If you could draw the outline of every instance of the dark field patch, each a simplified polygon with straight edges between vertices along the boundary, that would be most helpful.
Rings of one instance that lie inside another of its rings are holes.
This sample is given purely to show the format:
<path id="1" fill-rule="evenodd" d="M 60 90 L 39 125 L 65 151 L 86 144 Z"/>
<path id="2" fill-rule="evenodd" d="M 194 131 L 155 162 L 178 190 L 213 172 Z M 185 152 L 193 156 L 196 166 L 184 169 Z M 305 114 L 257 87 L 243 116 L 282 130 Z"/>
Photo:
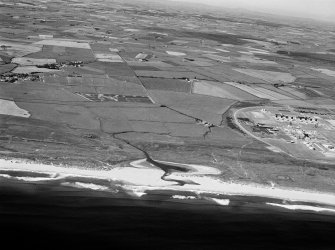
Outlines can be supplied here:
<path id="1" fill-rule="evenodd" d="M 243 39 L 247 39 L 260 40 L 260 39 L 249 36 L 243 36 L 228 34 L 220 33 L 200 32 L 198 31 L 178 30 L 163 28 L 152 27 L 148 27 L 147 29 L 156 31 L 157 32 L 162 32 L 167 33 L 176 37 L 183 37 L 201 39 L 205 39 L 210 40 L 221 43 L 237 45 L 243 45 L 248 43 L 247 41 L 241 40 Z"/>
<path id="2" fill-rule="evenodd" d="M 164 90 L 180 92 L 184 92 L 189 93 L 191 89 L 191 84 L 188 82 L 175 79 L 170 79 L 150 78 L 145 78 L 141 77 L 140 79 L 146 89 L 155 90 Z"/>
<path id="3" fill-rule="evenodd" d="M 249 19 L 245 19 L 229 17 L 220 17 L 209 15 L 202 15 L 199 17 L 204 18 L 211 20 L 223 21 L 227 22 L 236 23 L 255 24 L 257 25 L 266 26 L 274 28 L 278 28 L 288 26 L 278 23 L 276 23 L 263 20 L 255 19 L 256 20 Z"/>
<path id="4" fill-rule="evenodd" d="M 165 63 L 169 64 L 173 66 L 179 66 L 181 65 L 171 61 L 162 61 Z"/>
<path id="5" fill-rule="evenodd" d="M 91 50 L 78 48 L 73 48 L 56 46 L 44 45 L 42 49 L 42 51 L 34 53 L 27 55 L 27 57 L 36 58 L 49 58 L 56 59 L 56 61 L 60 63 L 62 62 L 77 61 L 90 62 L 95 61 L 95 58 Z"/>
<path id="6" fill-rule="evenodd" d="M 186 72 L 180 71 L 151 71 L 139 70 L 135 72 L 137 76 L 141 77 L 156 78 L 175 79 L 184 79 L 188 78 L 189 79 L 194 79 L 209 80 L 211 79 L 203 75 L 190 71 L 184 71 Z"/>
<path id="7" fill-rule="evenodd" d="M 104 72 L 110 76 L 134 76 L 134 73 L 129 66 L 125 63 L 119 63 L 101 62 L 95 62 L 87 64 L 87 66 L 93 68 L 104 71 Z"/>
<path id="8" fill-rule="evenodd" d="M 312 60 L 316 61 L 320 61 L 328 63 L 334 63 L 335 61 L 335 55 L 327 54 L 321 54 L 305 52 L 300 52 L 284 51 L 280 50 L 276 52 L 281 55 L 286 55 L 294 58 L 300 61 L 306 61 L 310 62 Z"/>
<path id="9" fill-rule="evenodd" d="M 0 57 L 3 61 L 3 62 L 7 64 L 11 63 L 11 61 L 13 57 L 1 52 L 0 53 Z"/>
<path id="10" fill-rule="evenodd" d="M 8 72 L 9 72 L 15 68 L 16 68 L 17 65 L 15 64 L 7 64 L 3 65 L 0 65 L 0 74 L 2 74 Z"/>
<path id="11" fill-rule="evenodd" d="M 160 42 L 167 43 L 172 41 L 175 39 L 172 37 L 161 35 L 154 33 L 149 33 L 149 34 L 138 36 L 136 36 L 136 39 L 146 40 L 148 41 L 157 42 L 155 41 Z"/>
<path id="12" fill-rule="evenodd" d="M 134 70 L 138 70 L 153 71 L 160 71 L 160 69 L 152 66 L 129 66 Z"/>
<path id="13" fill-rule="evenodd" d="M 303 92 L 305 94 L 309 97 L 323 97 L 315 91 L 309 88 L 300 88 L 299 91 Z"/>
<path id="14" fill-rule="evenodd" d="M 325 79 L 321 78 L 312 78 L 306 77 L 308 78 L 304 78 L 300 77 L 302 78 L 297 78 L 294 83 L 295 84 L 304 86 L 308 86 L 316 88 L 319 88 L 326 87 L 326 88 L 334 86 L 333 85 L 333 83 Z"/>
<path id="15" fill-rule="evenodd" d="M 278 72 L 287 73 L 287 69 L 285 68 L 283 68 L 279 66 L 263 65 L 249 64 L 248 67 L 248 69 L 260 70 L 269 71 L 273 71 Z M 238 63 L 236 67 L 239 67 Z"/>
<path id="16" fill-rule="evenodd" d="M 243 131 L 233 122 L 233 118 L 229 116 L 227 116 L 226 119 L 227 124 L 230 128 L 239 132 L 244 135 L 246 135 L 244 131 Z"/>
<path id="17" fill-rule="evenodd" d="M 111 44 L 94 43 L 90 43 L 90 45 L 91 49 L 95 52 L 105 51 L 109 53 L 110 53 L 109 48 L 113 47 L 111 45 Z"/>

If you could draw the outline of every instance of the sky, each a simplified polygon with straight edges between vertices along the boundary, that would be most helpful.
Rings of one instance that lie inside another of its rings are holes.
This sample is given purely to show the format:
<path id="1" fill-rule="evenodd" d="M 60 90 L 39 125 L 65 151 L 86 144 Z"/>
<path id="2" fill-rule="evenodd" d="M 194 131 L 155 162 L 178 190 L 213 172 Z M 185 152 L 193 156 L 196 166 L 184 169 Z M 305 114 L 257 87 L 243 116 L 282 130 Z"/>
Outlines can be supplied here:
<path id="1" fill-rule="evenodd" d="M 223 6 L 235 8 L 243 8 L 249 10 L 254 10 L 269 13 L 292 16 L 300 17 L 304 17 L 316 19 L 323 20 L 335 21 L 335 0 L 173 0 L 176 1 L 180 1 L 206 4 Z"/>

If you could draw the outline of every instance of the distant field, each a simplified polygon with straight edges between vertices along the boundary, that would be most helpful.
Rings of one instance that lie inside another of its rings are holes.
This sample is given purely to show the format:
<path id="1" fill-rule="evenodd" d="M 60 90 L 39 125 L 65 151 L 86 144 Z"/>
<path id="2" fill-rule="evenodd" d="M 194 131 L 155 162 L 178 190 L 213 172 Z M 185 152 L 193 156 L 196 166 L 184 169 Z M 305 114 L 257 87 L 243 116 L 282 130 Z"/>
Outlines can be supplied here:
<path id="1" fill-rule="evenodd" d="M 273 98 L 278 100 L 283 99 L 283 100 L 290 99 L 294 99 L 290 97 L 279 93 L 268 89 L 266 88 L 258 87 L 253 88 L 258 91 L 266 94 L 273 97 Z"/>
<path id="2" fill-rule="evenodd" d="M 292 93 L 291 94 L 291 89 L 293 92 L 294 88 L 287 87 L 286 88 L 288 88 L 289 90 L 290 91 L 286 91 L 282 88 L 285 88 L 285 87 L 279 87 L 277 88 L 272 85 L 266 84 L 260 84 L 262 85 L 258 85 L 261 87 L 272 91 L 280 94 L 289 98 L 286 99 L 293 99 L 300 98 Z"/>
<path id="3" fill-rule="evenodd" d="M 93 62 L 88 64 L 87 65 L 87 66 L 92 68 L 95 69 L 103 70 L 105 74 L 109 75 L 110 76 L 134 76 L 134 73 L 129 66 L 125 63 L 119 63 L 97 62 Z"/>
<path id="4" fill-rule="evenodd" d="M 105 62 L 118 63 L 122 63 L 123 61 L 123 60 L 118 54 L 112 53 L 94 53 L 95 58 L 96 56 L 97 61 Z"/>
<path id="5" fill-rule="evenodd" d="M 301 99 L 305 99 L 308 97 L 305 94 L 299 91 L 294 88 L 285 86 L 281 87 L 280 88 L 280 89 L 285 91 L 291 94 L 292 95 L 296 96 L 296 97 Z"/>
<path id="6" fill-rule="evenodd" d="M 12 59 L 12 63 L 15 63 L 20 65 L 23 66 L 37 65 L 52 64 L 56 63 L 56 60 L 54 59 L 40 59 L 24 57 L 22 58 L 14 58 Z"/>
<path id="7" fill-rule="evenodd" d="M 5 65 L 0 65 L 0 74 L 2 74 L 8 72 L 12 70 L 16 67 L 18 66 L 15 64 L 3 64 Z"/>
<path id="8" fill-rule="evenodd" d="M 262 91 L 260 91 L 254 88 L 247 85 L 237 83 L 233 82 L 225 82 L 225 83 L 249 93 L 250 94 L 256 96 L 256 97 L 264 99 L 277 100 L 277 98 Z"/>
<path id="9" fill-rule="evenodd" d="M 149 78 L 142 77 L 138 78 L 140 79 L 146 89 L 151 90 L 165 90 L 169 91 L 182 92 L 189 93 L 191 90 L 191 84 L 188 82 L 184 80 L 171 79 Z"/>
<path id="10" fill-rule="evenodd" d="M 14 101 L 10 100 L 8 100 L 0 99 L 0 115 L 7 115 L 21 117 L 27 118 L 30 117 L 30 113 L 25 110 L 19 107 Z"/>
<path id="11" fill-rule="evenodd" d="M 58 70 L 49 69 L 45 68 L 39 68 L 35 66 L 20 66 L 18 67 L 17 67 L 13 70 L 12 71 L 13 73 L 22 74 L 38 73 L 44 73 L 53 72 L 57 72 Z"/>
<path id="12" fill-rule="evenodd" d="M 175 65 L 172 65 L 168 63 L 160 61 L 151 61 L 147 62 L 133 61 L 127 61 L 128 65 L 132 67 L 151 67 L 155 68 L 155 69 L 159 67 L 166 68 L 171 67 L 175 67 Z"/>
<path id="13" fill-rule="evenodd" d="M 329 76 L 335 77 L 335 71 L 327 69 L 313 68 L 312 69 L 320 72 Z"/>
<path id="14" fill-rule="evenodd" d="M 193 83 L 193 93 L 211 96 L 218 97 L 235 100 L 254 100 L 259 98 L 249 94 L 246 92 L 232 86 L 225 84 L 217 82 L 209 81 L 197 81 Z"/>
<path id="15" fill-rule="evenodd" d="M 287 83 L 294 82 L 296 78 L 294 77 L 289 73 L 280 72 L 272 71 L 257 70 L 247 69 L 241 69 L 235 68 L 234 70 L 251 76 L 257 78 L 261 79 L 268 82 L 275 83 Z"/>
<path id="16" fill-rule="evenodd" d="M 134 71 L 159 71 L 162 70 L 153 66 L 148 66 L 145 65 L 141 66 L 130 66 Z M 129 63 L 127 64 L 129 65 Z"/>
<path id="17" fill-rule="evenodd" d="M 209 80 L 208 77 L 189 71 L 184 72 L 164 71 L 141 71 L 137 70 L 136 72 L 135 70 L 136 75 L 140 77 L 146 77 L 159 78 L 178 79 L 187 78 L 192 79 L 196 78 L 198 79 Z"/>
<path id="18" fill-rule="evenodd" d="M 300 61 L 304 61 L 309 62 L 313 61 L 314 62 L 316 61 L 328 63 L 334 63 L 335 61 L 335 55 L 329 54 L 322 54 L 310 52 L 302 52 L 288 51 L 280 50 L 276 52 L 281 55 L 286 55 Z"/>
<path id="19" fill-rule="evenodd" d="M 237 81 L 245 83 L 267 83 L 263 80 L 255 77 L 253 77 L 242 72 L 239 72 L 234 70 L 229 66 L 223 65 L 225 66 L 220 66 L 210 67 L 209 66 L 208 71 L 215 73 L 213 74 L 222 75 L 226 78 L 230 80 L 229 81 Z"/>
<path id="20" fill-rule="evenodd" d="M 96 60 L 91 50 L 82 48 L 68 47 L 60 47 L 49 45 L 44 45 L 41 51 L 35 53 L 29 54 L 29 57 L 33 58 L 50 59 L 48 58 L 54 59 L 58 62 L 76 61 L 91 62 Z"/>
<path id="21" fill-rule="evenodd" d="M 222 122 L 222 115 L 237 101 L 233 100 L 220 98 L 201 95 L 190 94 L 186 93 L 181 93 L 169 91 L 149 90 L 148 92 L 149 96 L 153 99 L 156 104 L 166 105 L 180 112 L 209 122 L 218 125 Z"/>
<path id="22" fill-rule="evenodd" d="M 66 41 L 54 39 L 52 40 L 43 40 L 35 43 L 35 44 L 42 45 L 60 46 L 67 47 L 83 49 L 91 49 L 89 44 L 88 43 L 72 41 Z"/>

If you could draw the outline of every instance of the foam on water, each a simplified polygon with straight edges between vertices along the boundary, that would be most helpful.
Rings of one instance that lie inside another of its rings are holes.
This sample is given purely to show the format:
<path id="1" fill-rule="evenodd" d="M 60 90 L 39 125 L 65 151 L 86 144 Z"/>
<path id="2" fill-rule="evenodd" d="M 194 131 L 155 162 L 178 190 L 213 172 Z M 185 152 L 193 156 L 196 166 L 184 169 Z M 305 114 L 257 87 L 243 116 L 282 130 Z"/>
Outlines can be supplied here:
<path id="1" fill-rule="evenodd" d="M 291 210 L 303 210 L 307 211 L 322 212 L 330 212 L 335 213 L 335 209 L 325 208 L 316 206 L 304 205 L 288 205 L 273 203 L 266 203 L 267 205 L 280 207 Z"/>
<path id="2" fill-rule="evenodd" d="M 218 204 L 224 206 L 228 206 L 230 204 L 230 200 L 228 199 L 223 199 L 211 198 L 211 200 L 212 200 Z"/>
<path id="3" fill-rule="evenodd" d="M 196 197 L 194 196 L 189 196 L 177 195 L 173 195 L 172 197 L 173 199 L 188 200 L 196 199 Z"/>
<path id="4" fill-rule="evenodd" d="M 61 184 L 64 186 L 69 186 L 79 188 L 89 189 L 96 190 L 105 191 L 109 189 L 109 187 L 95 184 L 91 183 L 75 182 L 73 183 L 69 182 L 65 182 Z"/>

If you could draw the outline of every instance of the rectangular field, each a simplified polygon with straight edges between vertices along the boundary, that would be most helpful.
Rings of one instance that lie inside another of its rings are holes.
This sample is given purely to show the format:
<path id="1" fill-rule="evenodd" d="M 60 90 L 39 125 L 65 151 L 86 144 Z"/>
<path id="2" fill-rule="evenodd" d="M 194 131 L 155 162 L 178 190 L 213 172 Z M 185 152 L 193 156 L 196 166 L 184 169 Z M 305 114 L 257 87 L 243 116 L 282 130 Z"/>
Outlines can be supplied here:
<path id="1" fill-rule="evenodd" d="M 147 77 L 158 78 L 177 79 L 183 79 L 187 78 L 192 79 L 197 78 L 195 79 L 209 80 L 208 77 L 189 71 L 182 72 L 168 71 L 135 71 L 136 75 L 140 77 Z"/>
<path id="2" fill-rule="evenodd" d="M 258 90 L 252 87 L 246 85 L 233 82 L 225 82 L 225 83 L 240 89 L 249 93 L 250 94 L 260 98 L 265 99 L 276 100 L 276 98 L 265 93 L 261 92 Z"/>
<path id="3" fill-rule="evenodd" d="M 260 87 L 255 87 L 255 89 L 270 96 L 271 96 L 277 100 L 279 100 L 284 99 L 282 100 L 289 99 L 294 99 L 285 95 L 283 95 L 268 89 Z"/>
<path id="4" fill-rule="evenodd" d="M 211 81 L 197 81 L 193 83 L 193 88 L 192 92 L 198 94 L 211 96 L 229 99 L 236 100 L 253 100 L 258 99 L 258 98 L 246 92 L 234 87 L 229 85 Z"/>
<path id="5" fill-rule="evenodd" d="M 241 73 L 248 75 L 252 77 L 258 78 L 263 80 L 267 82 L 275 83 L 280 82 L 288 83 L 293 82 L 296 78 L 289 73 L 272 71 L 257 70 L 249 69 L 245 69 L 235 68 L 234 70 Z"/>
<path id="6" fill-rule="evenodd" d="M 65 47 L 79 48 L 84 49 L 91 49 L 89 44 L 85 42 L 69 41 L 58 40 L 52 39 L 54 40 L 44 40 L 37 42 L 35 42 L 35 44 L 42 45 L 62 46 Z"/>
<path id="7" fill-rule="evenodd" d="M 164 90 L 169 91 L 182 92 L 189 93 L 191 90 L 191 84 L 188 82 L 184 80 L 173 79 L 155 78 L 149 78 L 141 77 L 138 79 L 140 79 L 146 89 L 151 90 Z"/>

